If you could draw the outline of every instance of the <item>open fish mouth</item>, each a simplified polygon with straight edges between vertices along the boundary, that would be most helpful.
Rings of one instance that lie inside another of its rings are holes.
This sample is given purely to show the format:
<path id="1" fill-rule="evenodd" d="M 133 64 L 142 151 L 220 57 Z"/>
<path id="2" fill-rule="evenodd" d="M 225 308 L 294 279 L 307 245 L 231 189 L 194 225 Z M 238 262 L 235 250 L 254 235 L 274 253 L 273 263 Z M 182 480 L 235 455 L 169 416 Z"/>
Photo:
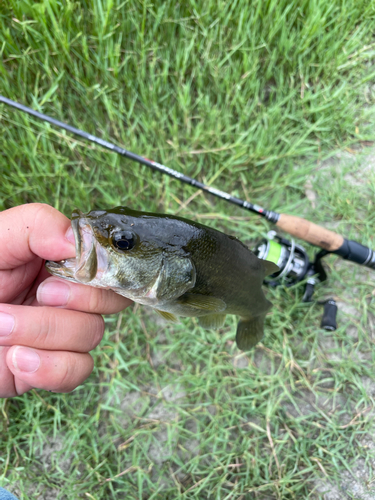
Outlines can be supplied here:
<path id="1" fill-rule="evenodd" d="M 93 280 L 96 276 L 98 268 L 98 263 L 95 240 L 91 226 L 85 219 L 81 211 L 74 211 L 72 219 L 72 225 L 76 246 L 76 263 L 75 276 L 77 280 L 83 283 L 87 283 Z"/>
<path id="2" fill-rule="evenodd" d="M 72 219 L 71 223 L 75 239 L 76 257 L 56 262 L 47 260 L 46 265 L 47 269 L 54 275 L 83 283 L 90 283 L 94 278 L 98 277 L 98 274 L 102 275 L 108 265 L 107 257 L 101 246 L 97 244 L 91 225 L 80 210 L 75 210 L 72 215 Z"/>

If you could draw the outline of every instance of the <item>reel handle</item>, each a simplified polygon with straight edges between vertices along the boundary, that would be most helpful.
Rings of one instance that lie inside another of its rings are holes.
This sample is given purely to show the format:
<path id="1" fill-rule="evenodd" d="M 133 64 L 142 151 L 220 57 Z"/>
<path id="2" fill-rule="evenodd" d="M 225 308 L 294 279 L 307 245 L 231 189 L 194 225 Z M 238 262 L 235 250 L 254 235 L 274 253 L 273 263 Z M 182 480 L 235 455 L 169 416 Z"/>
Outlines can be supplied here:
<path id="1" fill-rule="evenodd" d="M 314 245 L 322 248 L 329 252 L 337 254 L 343 258 L 366 266 L 375 270 L 375 252 L 369 248 L 362 245 L 354 241 L 345 239 L 343 236 L 315 224 L 299 217 L 285 214 L 280 214 L 276 224 L 279 228 L 290 234 Z"/>
<path id="2" fill-rule="evenodd" d="M 325 302 L 324 307 L 324 313 L 321 322 L 321 328 L 322 328 L 328 331 L 335 331 L 337 328 L 336 318 L 337 312 L 337 305 L 334 299 L 329 299 Z"/>

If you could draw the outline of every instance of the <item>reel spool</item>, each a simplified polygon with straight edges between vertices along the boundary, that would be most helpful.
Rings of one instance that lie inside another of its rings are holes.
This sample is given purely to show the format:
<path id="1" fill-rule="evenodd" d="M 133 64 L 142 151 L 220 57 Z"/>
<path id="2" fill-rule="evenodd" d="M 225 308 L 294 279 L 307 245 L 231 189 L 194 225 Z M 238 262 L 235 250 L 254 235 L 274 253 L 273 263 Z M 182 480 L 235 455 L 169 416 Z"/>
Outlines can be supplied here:
<path id="1" fill-rule="evenodd" d="M 310 265 L 309 259 L 305 250 L 302 246 L 296 244 L 294 240 L 288 240 L 277 235 L 275 231 L 269 231 L 267 234 L 267 239 L 263 239 L 256 247 L 254 251 L 258 258 L 271 261 L 279 267 L 280 271 L 265 279 L 265 283 L 269 286 L 277 286 L 281 284 L 282 277 L 284 278 L 283 283 L 287 286 L 291 286 L 304 279 L 308 272 Z"/>

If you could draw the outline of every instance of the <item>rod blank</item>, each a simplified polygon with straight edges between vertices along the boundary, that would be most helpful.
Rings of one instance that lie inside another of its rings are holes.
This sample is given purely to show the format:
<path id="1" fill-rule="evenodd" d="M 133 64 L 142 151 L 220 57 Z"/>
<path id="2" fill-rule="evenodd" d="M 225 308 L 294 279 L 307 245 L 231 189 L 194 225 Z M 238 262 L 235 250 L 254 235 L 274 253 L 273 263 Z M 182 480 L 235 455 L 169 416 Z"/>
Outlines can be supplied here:
<path id="1" fill-rule="evenodd" d="M 180 181 L 232 203 L 243 208 L 263 216 L 270 220 L 275 222 L 278 214 L 274 212 L 266 210 L 260 206 L 232 196 L 222 191 L 202 183 L 162 164 L 151 160 L 131 152 L 114 144 L 53 118 L 45 114 L 36 111 L 26 106 L 0 95 L 0 101 L 10 106 L 48 123 L 81 137 L 86 140 L 92 142 L 148 167 L 154 170 L 178 179 Z"/>
<path id="2" fill-rule="evenodd" d="M 307 242 L 339 255 L 343 258 L 366 266 L 375 269 L 375 251 L 354 241 L 347 240 L 342 236 L 299 217 L 278 213 L 232 196 L 222 191 L 204 184 L 162 164 L 150 160 L 93 135 L 60 121 L 0 95 L 1 102 L 57 127 L 61 128 L 88 141 L 92 142 L 157 171 L 172 177 L 192 186 L 264 217 L 286 232 Z"/>

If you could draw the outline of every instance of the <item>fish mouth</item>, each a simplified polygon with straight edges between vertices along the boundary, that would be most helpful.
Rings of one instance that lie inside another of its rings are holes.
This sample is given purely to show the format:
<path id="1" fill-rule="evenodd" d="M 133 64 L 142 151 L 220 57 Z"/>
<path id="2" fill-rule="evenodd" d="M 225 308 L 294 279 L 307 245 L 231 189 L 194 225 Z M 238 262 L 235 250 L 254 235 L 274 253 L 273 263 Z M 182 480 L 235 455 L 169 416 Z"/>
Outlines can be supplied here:
<path id="1" fill-rule="evenodd" d="M 95 241 L 92 228 L 84 216 L 83 213 L 77 210 L 73 214 L 71 223 L 75 239 L 76 253 L 76 261 L 75 276 L 77 280 L 83 283 L 88 283 L 93 280 L 96 276 L 98 268 L 98 262 Z"/>
<path id="2" fill-rule="evenodd" d="M 105 250 L 96 242 L 92 227 L 84 215 L 80 210 L 75 210 L 72 215 L 71 224 L 75 240 L 76 258 L 66 259 L 58 262 L 46 261 L 46 268 L 54 275 L 82 283 L 89 283 L 93 280 L 102 276 L 108 266 L 108 261 Z"/>

